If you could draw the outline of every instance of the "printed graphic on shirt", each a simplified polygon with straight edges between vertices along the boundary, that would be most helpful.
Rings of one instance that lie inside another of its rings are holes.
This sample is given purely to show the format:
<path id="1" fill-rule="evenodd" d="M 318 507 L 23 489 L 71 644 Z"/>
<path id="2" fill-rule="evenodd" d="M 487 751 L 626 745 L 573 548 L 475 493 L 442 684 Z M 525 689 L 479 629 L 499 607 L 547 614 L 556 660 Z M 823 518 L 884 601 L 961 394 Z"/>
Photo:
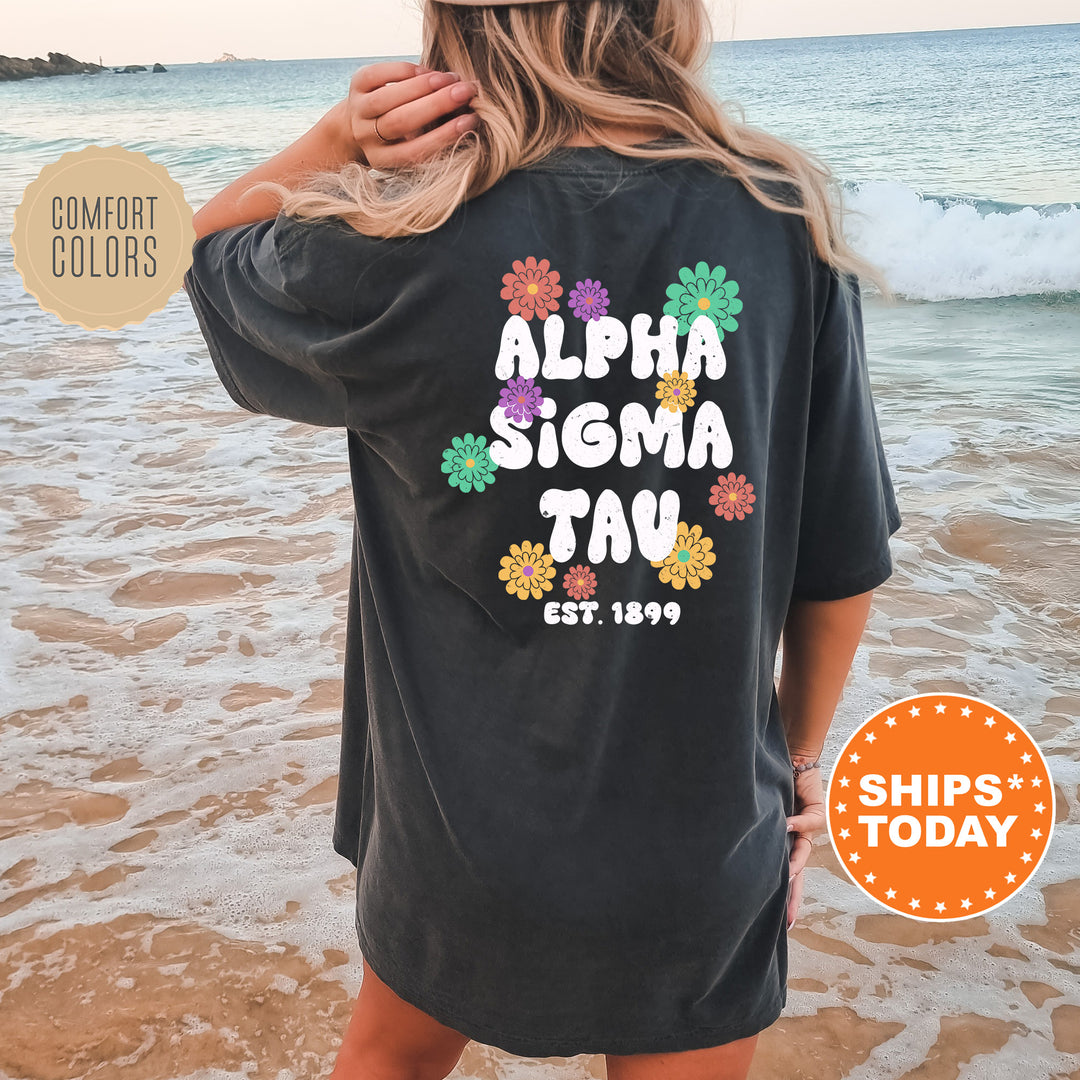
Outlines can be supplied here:
<path id="1" fill-rule="evenodd" d="M 539 598 L 545 590 L 552 590 L 551 580 L 556 574 L 552 554 L 544 552 L 544 545 L 526 540 L 519 544 L 510 544 L 510 554 L 502 557 L 499 578 L 507 583 L 507 591 L 523 599 L 530 597 Z"/>
<path id="2" fill-rule="evenodd" d="M 701 501 L 697 506 L 683 506 L 678 491 L 639 489 L 627 504 L 617 491 L 550 487 L 539 496 L 537 533 L 507 543 L 500 553 L 498 575 L 509 595 L 524 600 L 561 596 L 579 602 L 590 623 L 607 560 L 621 565 L 636 555 L 658 570 L 658 580 L 676 590 L 697 589 L 712 578 L 716 555 L 705 524 L 746 520 L 757 497 L 747 475 L 729 469 L 735 453 L 721 407 L 709 394 L 728 366 L 722 340 L 738 329 L 743 303 L 725 267 L 702 261 L 678 268 L 657 321 L 650 312 L 634 312 L 627 323 L 611 312 L 613 298 L 601 280 L 583 276 L 565 296 L 561 273 L 547 259 L 529 255 L 502 276 L 501 298 L 508 306 L 493 372 L 498 382 L 489 419 L 492 435 L 469 433 L 453 436 L 440 464 L 449 484 L 474 498 L 507 473 L 531 467 L 550 468 L 563 458 L 587 472 L 616 459 L 629 468 L 640 464 L 645 454 L 660 455 L 665 468 L 702 470 Z M 622 360 L 642 386 L 640 399 L 614 403 L 590 399 L 559 416 L 558 385 L 586 379 L 599 397 L 612 362 Z M 562 354 L 567 317 L 585 322 L 585 357 Z M 614 602 L 616 622 L 642 622 L 642 604 Z M 661 615 L 659 604 L 646 604 L 644 613 L 655 623 Z M 678 618 L 677 603 L 663 610 L 672 623 Z M 543 350 L 534 335 L 533 325 L 539 326 Z"/>
<path id="3" fill-rule="evenodd" d="M 735 281 L 725 280 L 726 270 L 722 265 L 710 269 L 706 262 L 699 262 L 693 270 L 688 267 L 681 268 L 679 272 L 680 281 L 668 286 L 667 293 L 670 299 L 664 306 L 664 313 L 677 318 L 679 322 L 679 334 L 687 334 L 693 322 L 703 313 L 713 321 L 722 340 L 725 331 L 735 331 L 739 325 L 733 317 L 742 310 L 742 302 L 737 296 L 738 286 Z"/>
<path id="4" fill-rule="evenodd" d="M 679 521 L 676 543 L 672 550 L 664 559 L 651 561 L 651 565 L 660 567 L 659 579 L 666 583 L 670 582 L 674 588 L 681 589 L 688 585 L 695 589 L 699 588 L 701 581 L 712 577 L 710 566 L 717 559 L 713 551 L 711 538 L 702 536 L 701 525 L 688 526 L 685 521 Z"/>
<path id="5" fill-rule="evenodd" d="M 503 276 L 504 285 L 500 297 L 509 301 L 509 310 L 515 315 L 530 321 L 535 314 L 541 320 L 546 319 L 549 313 L 559 307 L 557 298 L 563 294 L 562 286 L 558 284 L 560 277 L 559 272 L 550 270 L 548 259 L 537 260 L 530 255 L 525 261 L 515 260 L 513 264 L 513 272 Z"/>
<path id="6" fill-rule="evenodd" d="M 455 436 L 452 440 L 452 445 L 443 452 L 444 460 L 441 467 L 443 472 L 448 474 L 448 482 L 463 492 L 475 491 L 481 492 L 495 480 L 495 471 L 499 465 L 491 458 L 489 450 L 486 446 L 487 437 L 483 435 L 475 436 L 470 432 L 463 436 Z"/>
<path id="7" fill-rule="evenodd" d="M 715 513 L 729 521 L 735 518 L 741 521 L 753 510 L 752 503 L 757 500 L 753 490 L 753 484 L 747 482 L 745 475 L 729 472 L 726 477 L 718 477 L 718 483 L 712 486 L 709 501 L 715 508 Z"/>

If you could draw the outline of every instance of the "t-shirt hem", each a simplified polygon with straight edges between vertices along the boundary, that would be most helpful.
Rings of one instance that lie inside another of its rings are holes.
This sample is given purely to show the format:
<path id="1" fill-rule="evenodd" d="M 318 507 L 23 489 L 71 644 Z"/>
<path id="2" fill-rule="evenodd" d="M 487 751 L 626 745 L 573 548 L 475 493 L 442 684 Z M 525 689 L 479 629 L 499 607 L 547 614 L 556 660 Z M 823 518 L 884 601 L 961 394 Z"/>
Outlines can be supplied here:
<path id="1" fill-rule="evenodd" d="M 261 410 L 248 401 L 237 385 L 228 366 L 227 352 L 219 338 L 212 322 L 213 318 L 219 317 L 207 300 L 200 291 L 201 287 L 196 279 L 192 267 L 184 275 L 185 289 L 199 323 L 211 357 L 220 380 L 233 402 L 245 411 L 255 414 L 260 414 Z"/>
<path id="2" fill-rule="evenodd" d="M 571 1057 L 583 1054 L 604 1054 L 623 1055 L 666 1052 L 670 1053 L 718 1046 L 760 1033 L 778 1020 L 786 1005 L 786 985 L 763 1007 L 722 1025 L 687 1028 L 644 1034 L 639 1031 L 628 1035 L 603 1035 L 583 1033 L 546 1035 L 512 1033 L 465 1016 L 440 995 L 419 988 L 395 965 L 385 961 L 365 935 L 357 912 L 356 929 L 362 954 L 373 972 L 400 998 L 429 1016 L 472 1040 L 520 1057 Z"/>
<path id="3" fill-rule="evenodd" d="M 345 837 L 341 834 L 335 831 L 332 837 L 332 845 L 336 853 L 350 862 L 354 867 L 358 868 L 358 854 L 349 854 L 350 846 L 346 844 Z"/>
<path id="4" fill-rule="evenodd" d="M 845 599 L 875 589 L 891 577 L 894 570 L 890 552 L 886 552 L 876 563 L 859 574 L 805 588 L 794 587 L 790 598 L 823 601 Z"/>

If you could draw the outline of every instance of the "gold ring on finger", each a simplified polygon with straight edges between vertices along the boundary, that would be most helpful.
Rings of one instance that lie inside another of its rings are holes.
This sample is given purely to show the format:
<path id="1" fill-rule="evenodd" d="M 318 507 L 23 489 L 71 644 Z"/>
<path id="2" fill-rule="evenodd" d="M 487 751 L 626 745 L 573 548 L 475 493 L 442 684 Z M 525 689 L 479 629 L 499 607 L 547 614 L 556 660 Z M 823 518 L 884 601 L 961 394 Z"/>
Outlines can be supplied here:
<path id="1" fill-rule="evenodd" d="M 385 138 L 381 133 L 378 128 L 378 117 L 375 117 L 373 122 L 374 124 L 374 129 L 375 133 L 380 140 L 384 143 L 389 145 L 392 141 Z"/>

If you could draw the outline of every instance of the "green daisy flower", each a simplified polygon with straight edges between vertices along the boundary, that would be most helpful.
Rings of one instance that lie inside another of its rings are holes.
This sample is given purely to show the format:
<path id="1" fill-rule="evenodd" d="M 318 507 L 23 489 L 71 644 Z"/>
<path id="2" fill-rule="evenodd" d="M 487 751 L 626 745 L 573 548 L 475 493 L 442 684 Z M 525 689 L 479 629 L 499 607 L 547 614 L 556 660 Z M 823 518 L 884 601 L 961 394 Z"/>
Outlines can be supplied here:
<path id="1" fill-rule="evenodd" d="M 489 450 L 486 446 L 486 436 L 468 433 L 463 436 L 455 436 L 452 440 L 452 445 L 443 451 L 442 472 L 448 474 L 448 483 L 464 492 L 476 491 L 483 492 L 486 486 L 494 482 L 497 465 L 491 458 Z"/>
<path id="2" fill-rule="evenodd" d="M 701 260 L 694 269 L 685 266 L 679 270 L 680 282 L 670 284 L 665 292 L 670 299 L 664 304 L 663 313 L 678 318 L 678 334 L 687 334 L 693 321 L 701 314 L 707 315 L 716 326 L 721 341 L 725 331 L 735 331 L 739 325 L 733 316 L 742 311 L 743 303 L 737 296 L 738 284 L 733 280 L 725 280 L 726 270 L 722 265 L 711 269 L 707 263 Z"/>

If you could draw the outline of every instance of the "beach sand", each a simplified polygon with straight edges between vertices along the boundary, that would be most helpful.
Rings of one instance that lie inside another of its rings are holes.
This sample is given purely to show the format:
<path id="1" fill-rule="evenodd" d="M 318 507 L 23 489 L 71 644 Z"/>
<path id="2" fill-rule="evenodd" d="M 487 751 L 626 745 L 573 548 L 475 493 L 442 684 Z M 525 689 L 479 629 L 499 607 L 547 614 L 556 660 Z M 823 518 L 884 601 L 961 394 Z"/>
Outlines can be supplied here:
<path id="1" fill-rule="evenodd" d="M 43 349 L 9 349 L 2 395 L 10 422 L 0 452 L 1 549 L 7 589 L 0 650 L 6 658 L 6 707 L 0 707 L 0 1076 L 13 1080 L 180 1080 L 184 1078 L 313 1078 L 328 1075 L 358 989 L 362 963 L 353 928 L 354 869 L 331 849 L 352 515 L 344 434 L 241 413 L 218 384 L 180 298 L 174 298 L 169 348 L 71 331 Z M 1011 903 L 983 917 L 938 926 L 884 913 L 849 883 L 824 834 L 817 837 L 792 943 L 786 1016 L 761 1036 L 753 1080 L 1080 1080 L 1080 880 L 1075 852 L 1080 812 L 1080 693 L 1075 688 L 1077 553 L 1066 526 L 1043 521 L 1018 529 L 1004 514 L 942 516 L 911 487 L 895 549 L 897 572 L 881 589 L 825 753 L 827 762 L 861 719 L 895 697 L 953 689 L 995 699 L 1035 735 L 1054 773 L 1058 831 L 1035 878 Z M 606 1075 L 602 1057 L 525 1060 L 473 1042 L 452 1075 L 487 1080 L 565 1080 Z M 1008 459 L 961 445 L 947 465 L 970 488 L 989 470 L 1023 469 L 1027 484 L 1075 482 L 1076 446 Z M 897 455 L 901 477 L 914 478 L 920 467 Z"/>

